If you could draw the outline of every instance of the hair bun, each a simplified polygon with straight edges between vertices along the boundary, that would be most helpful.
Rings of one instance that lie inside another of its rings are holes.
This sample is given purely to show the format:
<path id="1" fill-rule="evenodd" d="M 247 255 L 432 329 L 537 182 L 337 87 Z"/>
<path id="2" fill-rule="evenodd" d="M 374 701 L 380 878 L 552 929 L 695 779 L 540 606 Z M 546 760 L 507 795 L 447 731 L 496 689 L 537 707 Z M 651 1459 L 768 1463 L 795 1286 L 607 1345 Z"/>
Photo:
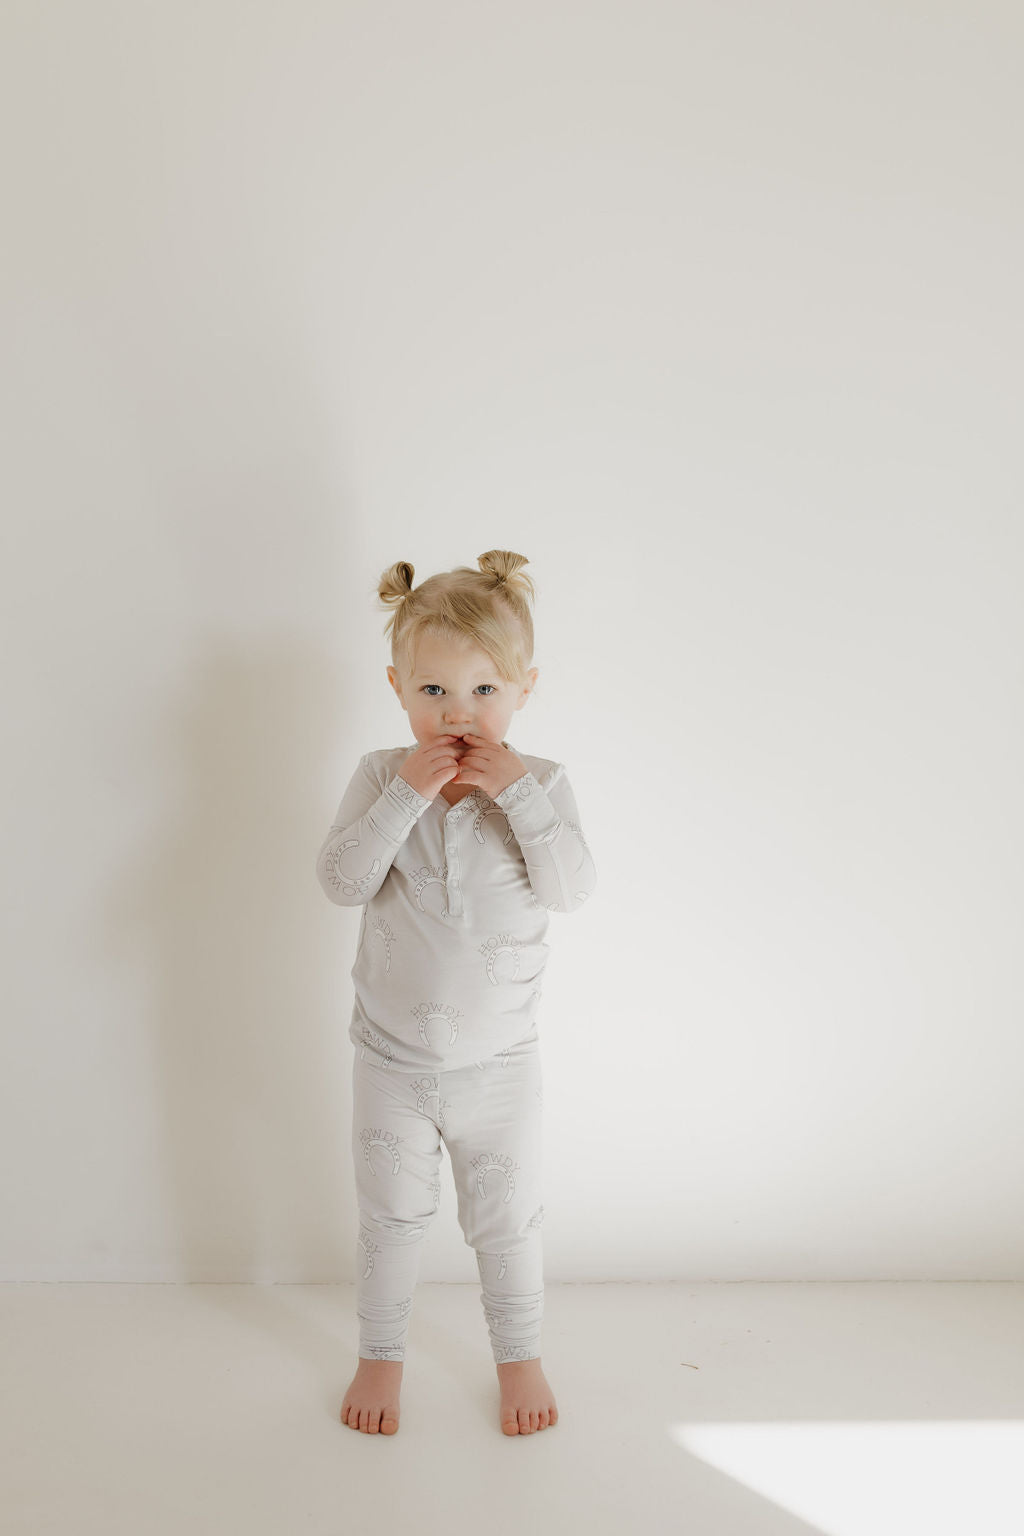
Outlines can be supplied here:
<path id="1" fill-rule="evenodd" d="M 399 605 L 411 594 L 415 572 L 412 563 L 400 560 L 383 572 L 378 585 L 378 595 L 383 604 L 395 606 Z"/>
<path id="2" fill-rule="evenodd" d="M 478 555 L 478 570 L 464 565 L 428 577 L 413 589 L 414 567 L 410 561 L 397 561 L 383 572 L 377 588 L 381 605 L 392 610 L 384 634 L 390 637 L 394 665 L 410 671 L 416 647 L 422 635 L 469 640 L 489 656 L 504 679 L 520 683 L 529 667 L 533 651 L 533 625 L 530 610 L 534 583 L 523 567 L 528 564 L 526 557 L 513 551 L 496 549 Z"/>
<path id="3" fill-rule="evenodd" d="M 510 580 L 521 568 L 529 563 L 526 557 L 513 551 L 492 549 L 478 556 L 478 564 L 483 572 L 494 577 L 495 589 L 510 585 Z M 523 578 L 530 586 L 529 578 Z"/>

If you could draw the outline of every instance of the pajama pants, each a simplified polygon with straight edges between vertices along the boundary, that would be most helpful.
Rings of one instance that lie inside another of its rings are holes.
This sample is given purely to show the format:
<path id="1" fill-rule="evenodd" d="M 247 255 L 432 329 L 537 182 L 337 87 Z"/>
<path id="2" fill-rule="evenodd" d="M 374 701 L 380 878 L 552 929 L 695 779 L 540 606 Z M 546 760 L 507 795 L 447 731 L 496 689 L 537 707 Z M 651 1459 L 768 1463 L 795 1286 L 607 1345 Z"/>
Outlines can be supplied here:
<path id="1" fill-rule="evenodd" d="M 409 1069 L 363 1045 L 354 1056 L 352 1145 L 360 1222 L 356 1258 L 360 1358 L 403 1360 L 422 1240 L 440 1204 L 441 1140 L 447 1146 L 457 1192 L 459 1221 L 467 1244 L 476 1250 L 482 1301 L 495 1363 L 539 1357 L 544 1298 L 541 1243 L 542 1081 L 539 1047 L 535 1034 L 498 1054 L 453 1070 Z"/>

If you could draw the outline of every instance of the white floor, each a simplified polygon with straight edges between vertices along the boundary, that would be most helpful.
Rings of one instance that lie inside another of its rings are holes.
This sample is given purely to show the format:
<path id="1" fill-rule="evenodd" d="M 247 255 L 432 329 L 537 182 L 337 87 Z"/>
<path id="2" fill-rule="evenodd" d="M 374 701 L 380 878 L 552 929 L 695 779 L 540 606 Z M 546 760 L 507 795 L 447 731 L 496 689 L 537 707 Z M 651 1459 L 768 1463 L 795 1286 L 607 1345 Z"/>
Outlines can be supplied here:
<path id="1" fill-rule="evenodd" d="M 547 1283 L 543 1361 L 560 1410 L 560 1424 L 531 1436 L 506 1437 L 499 1428 L 497 1382 L 476 1285 L 418 1285 L 411 1326 L 398 1435 L 370 1437 L 340 1424 L 339 1406 L 356 1362 L 354 1297 L 351 1285 L 1 1285 L 0 1528 L 6 1536 L 265 1536 L 339 1536 L 346 1532 L 449 1536 L 685 1533 L 689 1536 L 1020 1536 L 1024 1529 L 1024 1283 L 558 1285 Z"/>

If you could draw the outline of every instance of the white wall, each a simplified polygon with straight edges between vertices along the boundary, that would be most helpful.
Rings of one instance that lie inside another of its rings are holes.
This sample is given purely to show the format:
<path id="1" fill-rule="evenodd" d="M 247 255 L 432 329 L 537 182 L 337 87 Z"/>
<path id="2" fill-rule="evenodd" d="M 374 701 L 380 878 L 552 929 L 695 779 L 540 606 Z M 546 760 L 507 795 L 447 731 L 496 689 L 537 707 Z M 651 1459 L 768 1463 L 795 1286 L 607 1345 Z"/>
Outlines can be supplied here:
<path id="1" fill-rule="evenodd" d="M 1021 10 L 1002 3 L 538 3 L 49 4 L 9 3 L 2 12 L 5 824 L 0 1278 L 36 1280 L 350 1280 L 357 1229 L 349 1142 L 350 980 L 358 917 L 323 900 L 314 857 L 359 754 L 411 739 L 387 679 L 377 575 L 401 557 L 422 577 L 498 545 L 526 553 L 537 583 L 538 693 L 516 720 L 516 745 L 567 762 L 600 878 L 588 908 L 553 922 L 544 1002 L 548 1278 L 1020 1278 L 1024 1272 L 1021 716 Z M 420 1277 L 475 1280 L 446 1160 L 443 1201 Z"/>

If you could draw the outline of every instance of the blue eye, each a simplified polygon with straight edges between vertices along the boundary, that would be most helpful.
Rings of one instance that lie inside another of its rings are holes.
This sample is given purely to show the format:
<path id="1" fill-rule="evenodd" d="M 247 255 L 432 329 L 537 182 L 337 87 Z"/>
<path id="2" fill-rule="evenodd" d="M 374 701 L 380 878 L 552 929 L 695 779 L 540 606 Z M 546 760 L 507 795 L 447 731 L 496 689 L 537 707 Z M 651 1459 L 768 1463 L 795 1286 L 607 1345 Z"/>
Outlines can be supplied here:
<path id="1" fill-rule="evenodd" d="M 421 691 L 426 693 L 428 689 L 439 688 L 442 685 L 431 684 L 422 686 Z M 487 684 L 477 685 L 481 688 L 488 688 L 492 692 L 496 691 L 495 685 Z M 428 697 L 436 697 L 437 695 L 432 693 L 428 693 Z"/>

